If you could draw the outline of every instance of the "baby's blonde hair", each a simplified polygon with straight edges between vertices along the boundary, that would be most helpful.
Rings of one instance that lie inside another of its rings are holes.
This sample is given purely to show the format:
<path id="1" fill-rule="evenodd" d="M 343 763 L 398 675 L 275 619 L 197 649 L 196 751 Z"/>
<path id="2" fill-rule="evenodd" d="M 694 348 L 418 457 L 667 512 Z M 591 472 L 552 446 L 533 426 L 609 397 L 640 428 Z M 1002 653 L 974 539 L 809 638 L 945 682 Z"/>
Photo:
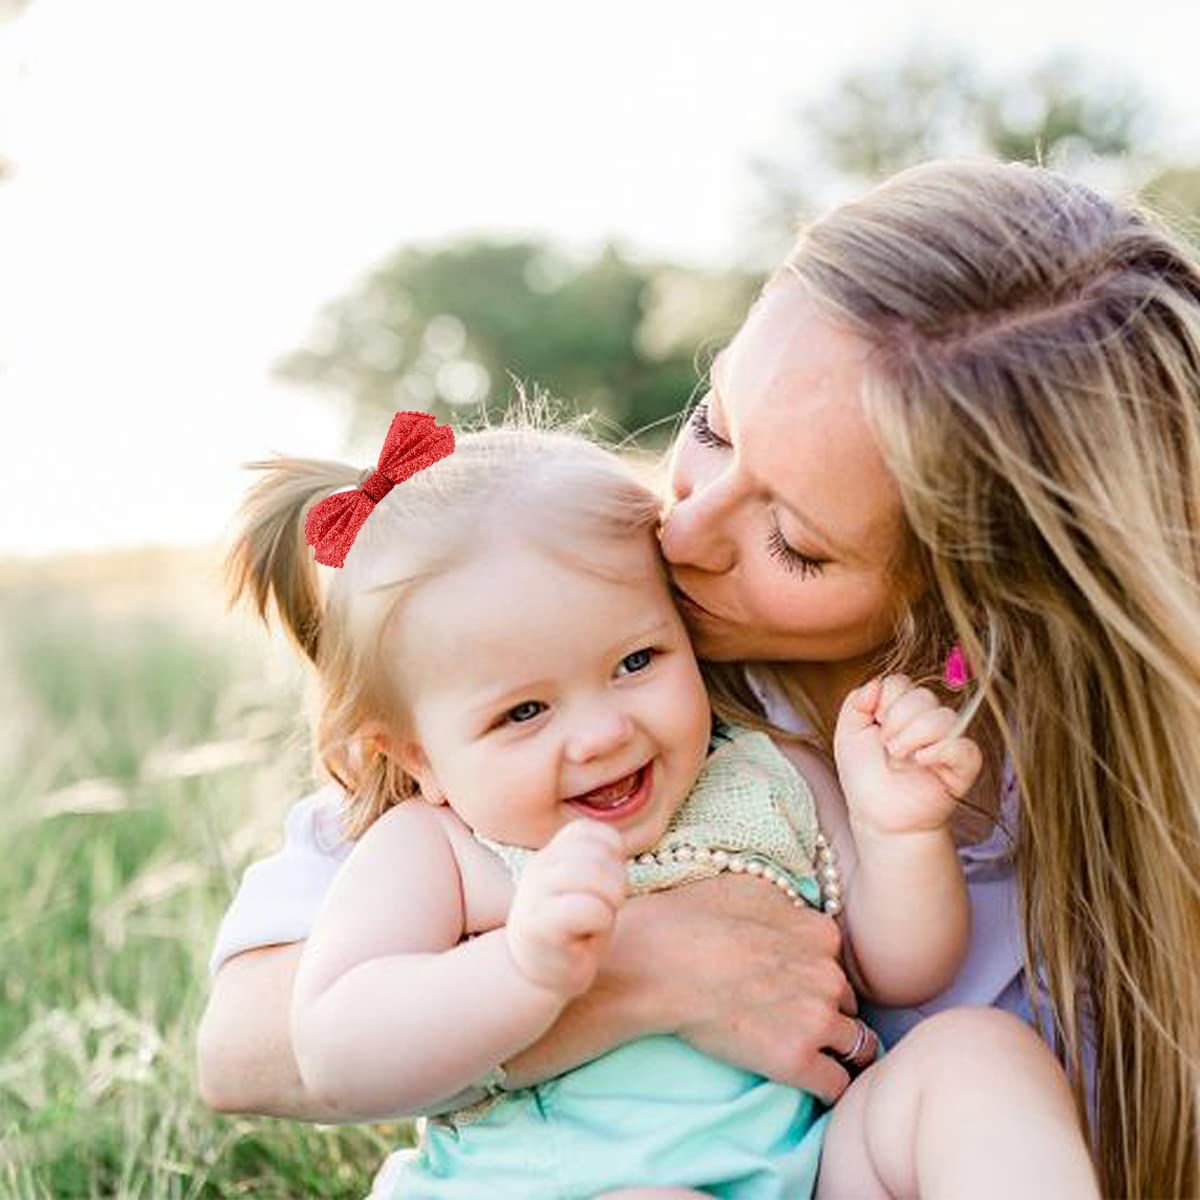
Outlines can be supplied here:
<path id="1" fill-rule="evenodd" d="M 316 669 L 317 697 L 314 725 L 314 753 L 319 765 L 347 792 L 346 834 L 357 838 L 386 809 L 415 793 L 416 783 L 372 730 L 386 729 L 393 738 L 404 738 L 409 716 L 394 662 L 389 670 L 384 642 L 394 620 L 403 620 L 402 604 L 423 582 L 445 574 L 512 533 L 583 570 L 601 570 L 587 550 L 596 543 L 651 536 L 659 519 L 660 500 L 622 459 L 583 436 L 580 425 L 551 427 L 541 410 L 522 410 L 498 426 L 458 435 L 455 452 L 395 487 L 379 502 L 359 532 L 343 568 L 335 571 L 324 590 L 304 534 L 304 519 L 311 505 L 333 492 L 358 485 L 372 472 L 322 460 L 283 458 L 248 464 L 265 475 L 248 493 L 241 507 L 241 527 L 229 551 L 226 563 L 231 605 L 246 595 L 266 623 L 272 602 L 284 627 Z"/>

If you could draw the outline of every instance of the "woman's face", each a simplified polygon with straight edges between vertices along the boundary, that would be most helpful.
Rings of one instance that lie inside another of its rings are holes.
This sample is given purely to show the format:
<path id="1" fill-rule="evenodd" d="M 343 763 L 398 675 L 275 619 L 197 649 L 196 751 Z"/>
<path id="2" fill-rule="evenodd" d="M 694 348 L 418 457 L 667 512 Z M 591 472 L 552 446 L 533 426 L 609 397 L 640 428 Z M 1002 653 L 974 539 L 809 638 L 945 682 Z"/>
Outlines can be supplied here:
<path id="1" fill-rule="evenodd" d="M 851 661 L 873 652 L 891 636 L 902 597 L 896 579 L 904 528 L 898 488 L 885 466 L 860 405 L 866 344 L 824 318 L 792 282 L 772 286 L 713 365 L 710 389 L 677 439 L 670 464 L 670 497 L 660 539 L 698 653 L 712 660 Z"/>

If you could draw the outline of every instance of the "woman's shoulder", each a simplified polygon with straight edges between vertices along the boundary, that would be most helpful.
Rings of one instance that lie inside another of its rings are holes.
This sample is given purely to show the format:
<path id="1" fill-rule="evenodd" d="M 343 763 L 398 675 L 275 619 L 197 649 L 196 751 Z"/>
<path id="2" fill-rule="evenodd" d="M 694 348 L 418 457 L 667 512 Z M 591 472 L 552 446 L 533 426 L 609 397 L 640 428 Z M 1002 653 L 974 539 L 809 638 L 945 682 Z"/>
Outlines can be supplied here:
<path id="1" fill-rule="evenodd" d="M 803 735 L 812 735 L 814 731 L 811 725 L 791 704 L 784 693 L 767 672 L 755 668 L 754 664 L 746 664 L 744 674 L 747 684 L 761 708 L 765 719 L 776 728 L 791 733 Z"/>
<path id="2" fill-rule="evenodd" d="M 284 823 L 284 845 L 280 853 L 315 854 L 341 860 L 349 854 L 354 844 L 345 831 L 346 793 L 334 783 L 311 792 L 293 803 L 286 815 Z"/>

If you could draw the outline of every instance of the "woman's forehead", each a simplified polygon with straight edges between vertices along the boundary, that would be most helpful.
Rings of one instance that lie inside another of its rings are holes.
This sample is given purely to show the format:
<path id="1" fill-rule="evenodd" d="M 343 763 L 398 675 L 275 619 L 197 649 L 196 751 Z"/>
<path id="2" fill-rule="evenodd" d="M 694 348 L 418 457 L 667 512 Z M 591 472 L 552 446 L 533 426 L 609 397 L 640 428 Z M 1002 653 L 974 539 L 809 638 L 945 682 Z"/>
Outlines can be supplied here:
<path id="1" fill-rule="evenodd" d="M 731 387 L 762 395 L 784 392 L 784 399 L 801 414 L 805 408 L 857 406 L 870 347 L 849 330 L 827 318 L 803 293 L 798 284 L 784 282 L 770 289 L 754 307 L 734 338 L 713 364 L 714 379 Z"/>
<path id="2" fill-rule="evenodd" d="M 739 464 L 766 495 L 795 512 L 801 524 L 816 525 L 826 532 L 828 541 L 856 553 L 871 551 L 881 538 L 892 544 L 900 509 L 898 489 L 885 465 L 862 406 L 864 369 L 868 348 L 860 339 L 829 321 L 799 295 L 796 287 L 774 288 L 753 311 L 739 334 L 714 364 L 712 380 L 720 415 L 737 449 Z"/>

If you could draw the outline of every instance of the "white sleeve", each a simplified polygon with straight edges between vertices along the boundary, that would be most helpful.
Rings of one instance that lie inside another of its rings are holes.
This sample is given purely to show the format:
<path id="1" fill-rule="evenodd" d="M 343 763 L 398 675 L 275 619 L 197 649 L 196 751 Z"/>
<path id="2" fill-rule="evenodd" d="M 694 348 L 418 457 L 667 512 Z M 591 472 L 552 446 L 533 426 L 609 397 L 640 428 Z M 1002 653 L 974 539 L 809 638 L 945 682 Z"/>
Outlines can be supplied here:
<path id="1" fill-rule="evenodd" d="M 353 846 L 340 833 L 340 813 L 344 793 L 333 785 L 301 799 L 290 810 L 286 818 L 284 846 L 276 853 L 256 862 L 247 869 L 240 886 L 221 923 L 209 963 L 210 976 L 229 958 L 251 948 L 299 941 L 307 938 L 329 885 Z"/>

